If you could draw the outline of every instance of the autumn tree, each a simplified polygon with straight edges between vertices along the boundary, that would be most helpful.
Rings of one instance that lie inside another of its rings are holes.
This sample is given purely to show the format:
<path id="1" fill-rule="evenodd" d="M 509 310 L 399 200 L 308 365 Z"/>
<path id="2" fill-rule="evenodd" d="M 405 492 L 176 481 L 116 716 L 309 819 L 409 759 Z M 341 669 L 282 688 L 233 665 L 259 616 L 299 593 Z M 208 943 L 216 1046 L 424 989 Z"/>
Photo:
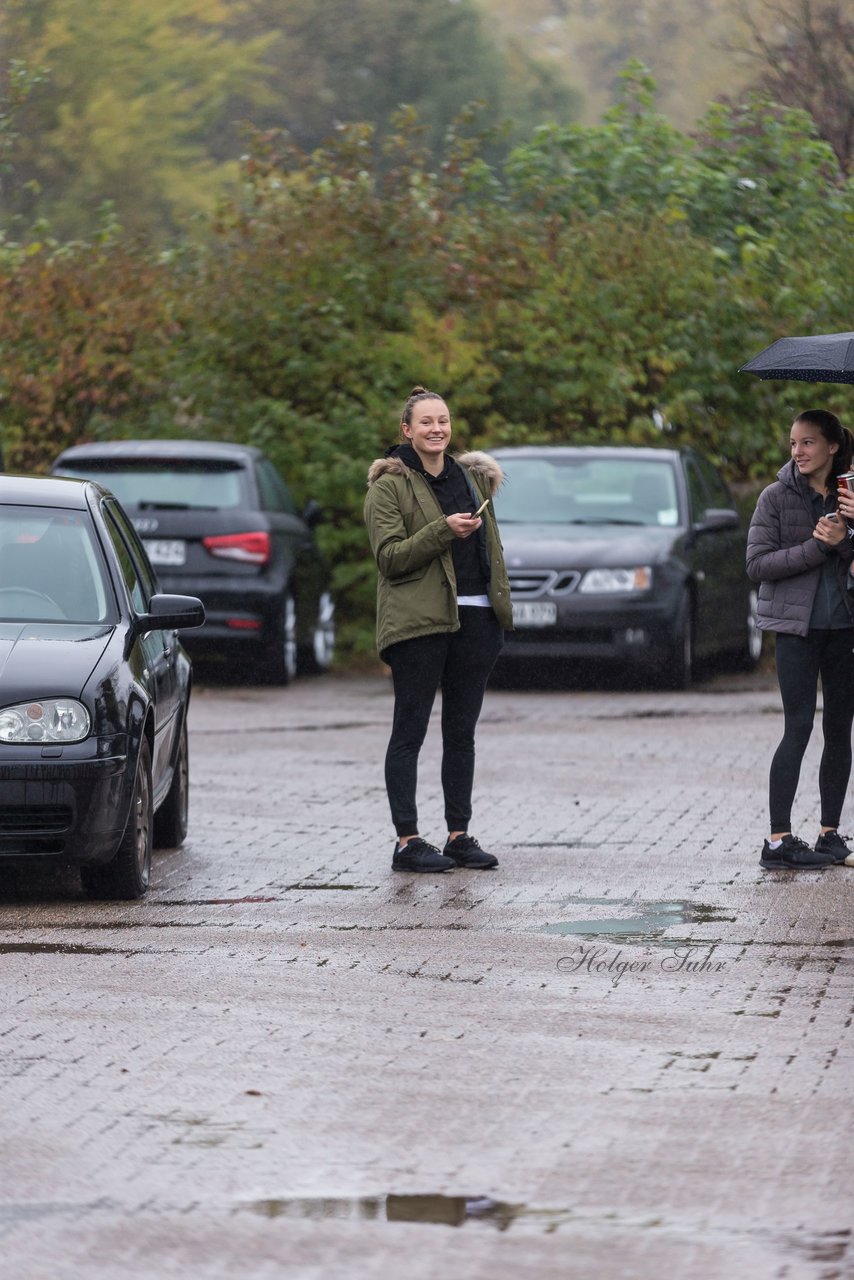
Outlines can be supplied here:
<path id="1" fill-rule="evenodd" d="M 119 5 L 97 5 L 88 0 L 7 0 L 0 12 L 0 42 L 7 57 L 47 71 L 20 111 L 18 143 L 14 158 L 19 179 L 15 196 L 6 203 L 5 215 L 48 216 L 58 237 L 88 236 L 103 201 L 112 201 L 122 225 L 135 232 L 171 228 L 195 212 L 211 208 L 231 170 L 209 151 L 210 135 L 232 132 L 231 156 L 236 158 L 239 140 L 227 110 L 235 94 L 255 104 L 264 98 L 266 75 L 260 58 L 270 41 L 262 36 L 241 42 L 228 36 L 226 27 L 236 0 L 125 0 Z"/>
<path id="2" fill-rule="evenodd" d="M 483 101 L 483 121 L 496 127 L 509 117 L 517 139 L 542 118 L 571 119 L 578 100 L 554 69 L 526 54 L 520 45 L 498 46 L 473 0 L 328 0 L 320 6 L 313 0 L 128 0 L 107 7 L 87 0 L 8 0 L 0 9 L 0 43 L 6 57 L 48 71 L 23 108 L 15 161 L 21 180 L 4 216 L 49 219 L 58 238 L 87 237 L 102 202 L 111 201 L 120 223 L 133 233 L 152 232 L 162 239 L 186 228 L 195 214 L 208 213 L 237 175 L 246 122 L 261 128 L 286 128 L 306 150 L 320 145 L 344 122 L 369 121 L 380 144 L 390 115 L 402 103 L 416 104 L 435 154 L 454 118 L 470 100 Z"/>
<path id="3" fill-rule="evenodd" d="M 131 247 L 110 243 L 55 250 L 31 245 L 26 252 L 0 263 L 0 432 L 7 465 L 19 471 L 45 471 L 60 450 L 84 438 L 96 419 L 105 424 L 132 419 L 146 402 L 169 394 L 157 369 L 169 344 L 181 332 L 176 307 L 172 305 L 169 270 Z"/>
<path id="4" fill-rule="evenodd" d="M 843 172 L 850 175 L 854 161 L 854 17 L 850 7 L 839 0 L 758 0 L 742 7 L 742 17 L 750 38 L 738 50 L 750 59 L 754 73 L 754 85 L 782 104 L 801 108 L 810 114 L 820 135 L 832 146 Z"/>
<path id="5" fill-rule="evenodd" d="M 265 110 L 245 112 L 259 127 L 285 127 L 299 145 L 309 150 L 323 142 L 338 124 L 357 121 L 371 122 L 380 143 L 385 136 L 391 114 L 403 103 L 415 106 L 425 127 L 428 145 L 437 155 L 453 119 L 472 100 L 484 103 L 483 123 L 494 125 L 509 117 L 518 137 L 544 119 L 568 120 L 577 114 L 578 96 L 552 66 L 524 51 L 519 42 L 500 42 L 475 0 L 327 0 L 320 6 L 313 0 L 252 0 L 241 20 L 256 31 L 276 32 L 265 57 L 274 97 Z"/>

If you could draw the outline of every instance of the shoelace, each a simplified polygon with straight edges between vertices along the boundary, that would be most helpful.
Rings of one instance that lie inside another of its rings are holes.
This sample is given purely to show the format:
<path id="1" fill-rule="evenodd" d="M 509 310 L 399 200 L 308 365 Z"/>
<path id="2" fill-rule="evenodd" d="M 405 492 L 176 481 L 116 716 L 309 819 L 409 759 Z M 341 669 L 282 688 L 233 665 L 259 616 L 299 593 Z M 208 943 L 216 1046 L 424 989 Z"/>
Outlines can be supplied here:
<path id="1" fill-rule="evenodd" d="M 781 847 L 790 850 L 799 852 L 804 851 L 812 852 L 811 847 L 802 839 L 793 835 L 789 841 L 784 840 Z"/>
<path id="2" fill-rule="evenodd" d="M 480 849 L 478 841 L 466 833 L 457 837 L 451 844 L 451 848 L 456 848 L 462 851 L 469 851 L 473 849 Z"/>
<path id="3" fill-rule="evenodd" d="M 850 851 L 847 841 L 851 839 L 850 835 L 842 836 L 836 831 L 828 831 L 822 838 L 824 842 L 833 845 L 839 845 Z"/>
<path id="4" fill-rule="evenodd" d="M 422 838 L 418 837 L 410 840 L 401 852 L 405 853 L 406 851 L 421 852 L 427 851 L 438 854 L 440 852 L 436 847 L 431 845 Z"/>

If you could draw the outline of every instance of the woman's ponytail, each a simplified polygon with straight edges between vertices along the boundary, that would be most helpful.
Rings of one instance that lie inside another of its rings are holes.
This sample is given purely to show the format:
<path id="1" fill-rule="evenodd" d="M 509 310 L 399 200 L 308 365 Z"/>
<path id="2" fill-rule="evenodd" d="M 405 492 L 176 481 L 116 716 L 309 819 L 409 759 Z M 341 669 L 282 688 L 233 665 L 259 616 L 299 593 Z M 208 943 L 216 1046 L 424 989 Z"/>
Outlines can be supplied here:
<path id="1" fill-rule="evenodd" d="M 834 475 L 839 475 L 850 471 L 854 460 L 854 435 L 849 428 L 841 427 L 844 439 L 843 443 L 834 459 L 835 465 L 833 471 Z"/>

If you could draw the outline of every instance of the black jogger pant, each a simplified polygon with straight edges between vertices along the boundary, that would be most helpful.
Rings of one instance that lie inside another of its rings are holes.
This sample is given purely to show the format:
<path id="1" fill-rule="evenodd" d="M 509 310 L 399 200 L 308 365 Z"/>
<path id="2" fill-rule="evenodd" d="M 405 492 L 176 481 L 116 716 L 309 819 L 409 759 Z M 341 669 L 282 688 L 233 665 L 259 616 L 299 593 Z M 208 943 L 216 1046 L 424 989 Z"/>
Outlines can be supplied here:
<path id="1" fill-rule="evenodd" d="M 474 736 L 488 678 L 503 644 L 503 630 L 491 607 L 459 606 L 460 631 L 407 639 L 389 647 L 383 655 L 392 672 L 395 700 L 392 732 L 385 759 L 385 776 L 394 827 L 399 836 L 418 833 L 416 797 L 418 757 L 427 729 L 437 690 L 442 687 L 442 732 L 443 750 L 441 776 L 448 831 L 466 830 L 470 819 L 475 756 Z"/>
<path id="2" fill-rule="evenodd" d="M 835 828 L 839 822 L 852 765 L 851 731 L 854 718 L 854 628 L 835 630 L 812 630 L 804 637 L 781 633 L 776 634 L 776 665 L 784 712 L 784 735 L 772 760 L 770 775 L 770 813 L 772 833 L 790 831 L 791 812 L 799 779 L 801 763 L 812 732 L 816 710 L 818 681 L 821 677 L 823 701 L 822 725 L 824 742 L 819 774 L 821 808 L 820 825 Z"/>

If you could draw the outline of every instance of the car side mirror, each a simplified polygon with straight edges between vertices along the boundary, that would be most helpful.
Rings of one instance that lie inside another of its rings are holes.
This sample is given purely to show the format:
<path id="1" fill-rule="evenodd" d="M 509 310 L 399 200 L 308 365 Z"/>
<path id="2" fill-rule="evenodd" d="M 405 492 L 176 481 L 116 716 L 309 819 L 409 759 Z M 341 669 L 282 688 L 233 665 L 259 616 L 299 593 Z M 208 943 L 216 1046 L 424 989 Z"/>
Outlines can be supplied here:
<path id="1" fill-rule="evenodd" d="M 709 508 L 704 511 L 701 521 L 695 527 L 698 532 L 713 531 L 738 528 L 740 522 L 738 514 L 735 510 L 724 508 Z"/>
<path id="2" fill-rule="evenodd" d="M 323 509 L 316 500 L 310 499 L 306 504 L 302 514 L 302 519 L 309 528 L 313 528 L 325 519 L 325 515 Z"/>
<path id="3" fill-rule="evenodd" d="M 148 612 L 137 617 L 135 628 L 141 634 L 157 630 L 187 629 L 202 626 L 205 621 L 205 609 L 201 601 L 195 597 L 167 594 L 155 594 L 150 598 Z"/>

